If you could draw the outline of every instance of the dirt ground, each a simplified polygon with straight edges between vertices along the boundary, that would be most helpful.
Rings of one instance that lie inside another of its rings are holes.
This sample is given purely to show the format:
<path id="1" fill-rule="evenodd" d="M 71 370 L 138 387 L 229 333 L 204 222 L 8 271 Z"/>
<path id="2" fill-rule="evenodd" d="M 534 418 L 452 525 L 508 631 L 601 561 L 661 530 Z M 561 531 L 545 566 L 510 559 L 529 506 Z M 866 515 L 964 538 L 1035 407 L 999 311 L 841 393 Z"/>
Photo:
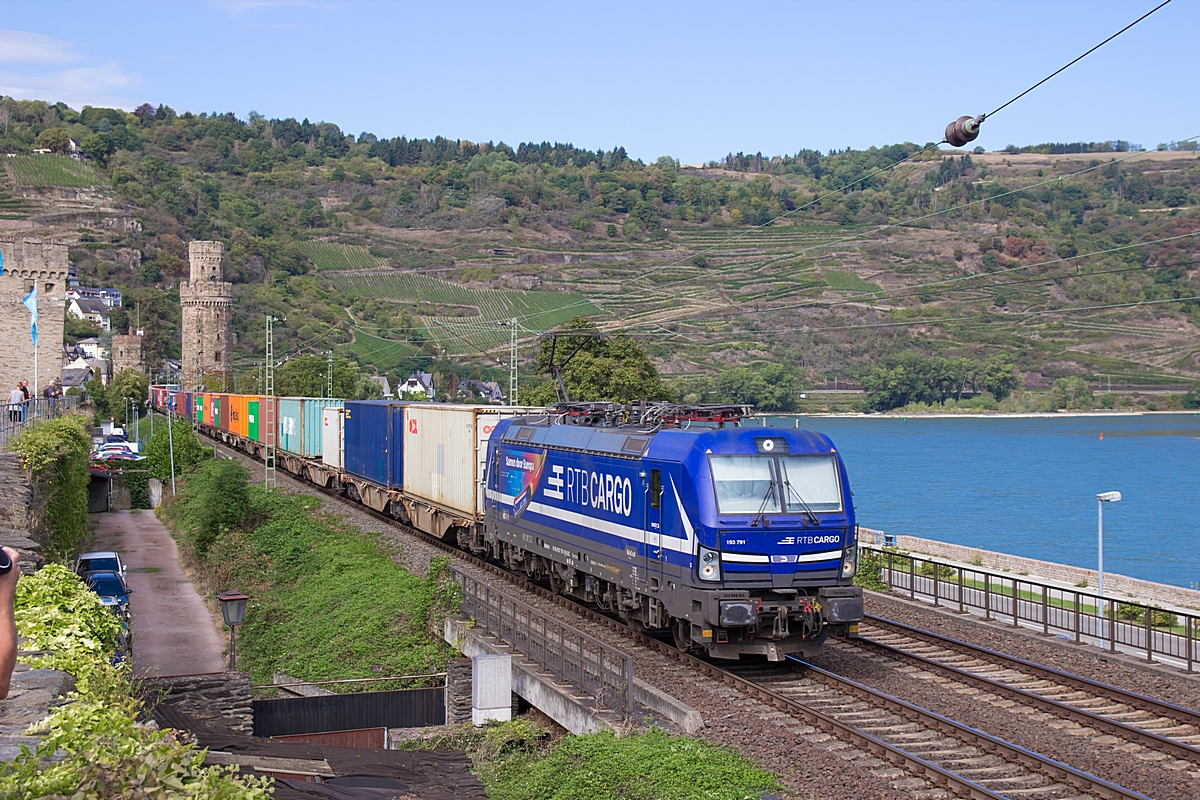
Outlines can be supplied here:
<path id="1" fill-rule="evenodd" d="M 214 626 L 212 615 L 179 564 L 176 543 L 152 511 L 118 511 L 91 515 L 95 523 L 95 550 L 117 550 L 127 568 L 127 580 L 131 593 L 134 674 L 144 676 L 188 675 L 223 671 L 228 667 L 223 654 L 224 641 Z"/>

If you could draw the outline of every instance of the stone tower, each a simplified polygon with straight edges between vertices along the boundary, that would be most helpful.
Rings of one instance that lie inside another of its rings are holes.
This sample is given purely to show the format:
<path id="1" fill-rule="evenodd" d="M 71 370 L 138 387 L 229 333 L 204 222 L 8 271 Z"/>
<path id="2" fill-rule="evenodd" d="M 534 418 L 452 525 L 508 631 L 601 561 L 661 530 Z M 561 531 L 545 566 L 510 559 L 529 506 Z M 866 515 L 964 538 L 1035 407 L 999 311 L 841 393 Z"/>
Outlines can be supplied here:
<path id="1" fill-rule="evenodd" d="M 4 352 L 0 359 L 0 389 L 7 393 L 21 380 L 28 380 L 33 395 L 38 397 L 50 378 L 61 379 L 66 285 L 68 269 L 68 245 L 48 242 L 36 238 L 0 239 L 0 258 L 2 262 L 0 277 L 0 339 L 4 344 Z M 34 351 L 30 327 L 30 312 L 21 302 L 37 284 L 38 306 L 37 387 L 34 374 Z"/>
<path id="2" fill-rule="evenodd" d="M 111 353 L 113 365 L 112 371 L 113 375 L 125 369 L 134 369 L 146 375 L 147 371 L 146 358 L 147 360 L 145 338 L 141 329 L 135 334 L 131 329 L 129 335 L 114 335 L 112 338 Z"/>
<path id="3" fill-rule="evenodd" d="M 189 245 L 190 280 L 179 285 L 182 310 L 182 367 L 181 386 L 185 389 L 208 387 L 219 389 L 232 383 L 232 284 L 223 281 L 223 246 L 222 242 L 192 241 Z"/>

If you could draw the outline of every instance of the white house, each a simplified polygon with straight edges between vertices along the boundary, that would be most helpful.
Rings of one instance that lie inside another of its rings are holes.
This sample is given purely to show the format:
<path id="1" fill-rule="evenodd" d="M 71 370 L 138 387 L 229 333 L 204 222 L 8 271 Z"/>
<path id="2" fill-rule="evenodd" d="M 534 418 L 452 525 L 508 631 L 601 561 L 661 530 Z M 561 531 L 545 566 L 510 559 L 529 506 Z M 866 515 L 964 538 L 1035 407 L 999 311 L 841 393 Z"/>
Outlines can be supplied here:
<path id="1" fill-rule="evenodd" d="M 111 329 L 107 314 L 109 307 L 103 300 L 88 298 L 78 298 L 70 300 L 67 310 L 70 314 L 81 320 L 87 320 L 100 326 L 102 330 L 107 331 Z"/>
<path id="2" fill-rule="evenodd" d="M 408 379 L 396 387 L 397 394 L 402 397 L 406 395 L 413 395 L 425 393 L 429 401 L 433 401 L 435 397 L 435 389 L 433 383 L 433 376 L 429 373 L 417 371 L 411 374 Z"/>

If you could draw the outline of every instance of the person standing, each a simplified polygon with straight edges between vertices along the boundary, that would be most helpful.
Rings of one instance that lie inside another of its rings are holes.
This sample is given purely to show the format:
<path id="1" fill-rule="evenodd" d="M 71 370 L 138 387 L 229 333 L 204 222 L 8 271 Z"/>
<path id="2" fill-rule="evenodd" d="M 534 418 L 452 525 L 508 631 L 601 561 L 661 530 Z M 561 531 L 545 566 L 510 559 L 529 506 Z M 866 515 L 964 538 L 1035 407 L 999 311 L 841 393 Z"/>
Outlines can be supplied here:
<path id="1" fill-rule="evenodd" d="M 14 426 L 22 421 L 25 398 L 25 395 L 19 382 L 16 387 L 10 391 L 8 407 L 10 422 Z"/>
<path id="2" fill-rule="evenodd" d="M 19 384 L 19 388 L 21 389 L 23 396 L 23 401 L 28 401 L 31 396 L 31 392 L 28 386 L 28 380 L 22 380 Z"/>

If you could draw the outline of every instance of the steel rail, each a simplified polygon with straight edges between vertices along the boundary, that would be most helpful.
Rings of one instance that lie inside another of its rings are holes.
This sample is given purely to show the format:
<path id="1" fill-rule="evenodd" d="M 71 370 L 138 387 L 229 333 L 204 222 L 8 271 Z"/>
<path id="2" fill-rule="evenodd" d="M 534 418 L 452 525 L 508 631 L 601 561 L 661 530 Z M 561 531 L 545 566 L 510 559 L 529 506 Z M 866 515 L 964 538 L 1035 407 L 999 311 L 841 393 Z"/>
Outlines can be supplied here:
<path id="1" fill-rule="evenodd" d="M 839 690 L 899 714 L 926 727 L 948 734 L 1036 771 L 1066 782 L 1081 790 L 1106 798 L 1141 798 L 1145 796 L 974 728 L 829 671 L 794 656 L 789 656 L 790 660 L 799 664 L 804 671 L 818 675 L 822 683 L 835 685 Z"/>
<path id="2" fill-rule="evenodd" d="M 945 672 L 961 682 L 975 685 L 988 691 L 1050 712 L 1057 716 L 1075 721 L 1182 759 L 1200 763 L 1200 748 L 1064 703 L 960 668 L 871 639 L 868 633 L 853 641 L 853 645 L 873 648 L 892 656 L 913 661 L 928 669 Z"/>
<path id="3" fill-rule="evenodd" d="M 290 474 L 293 478 L 355 510 L 363 511 L 429 544 L 561 607 L 626 637 L 707 676 L 790 715 L 802 719 L 814 727 L 919 776 L 970 800 L 1007 800 L 1006 797 L 939 765 L 750 680 L 676 648 L 643 632 L 634 630 L 620 621 L 556 593 L 379 511 L 354 501 L 335 491 Z M 863 698 L 882 707 L 902 712 L 906 717 L 980 745 L 981 749 L 1012 753 L 1011 760 L 1107 800 L 1152 800 L 1143 795 L 1055 761 L 860 684 L 800 662 L 861 693 Z M 248 459 L 255 457 L 205 433 L 218 445 Z"/>
<path id="4" fill-rule="evenodd" d="M 916 638 L 965 654 L 972 655 L 1010 666 L 1014 669 L 1056 682 L 1068 687 L 1090 692 L 1104 698 L 1115 700 L 1140 710 L 1158 714 L 1181 723 L 1195 726 L 1200 732 L 1200 712 L 1095 680 L 1077 675 L 961 640 L 871 614 L 864 614 L 864 620 L 881 627 L 889 627 Z M 1200 752 L 1196 747 L 1192 752 Z"/>

